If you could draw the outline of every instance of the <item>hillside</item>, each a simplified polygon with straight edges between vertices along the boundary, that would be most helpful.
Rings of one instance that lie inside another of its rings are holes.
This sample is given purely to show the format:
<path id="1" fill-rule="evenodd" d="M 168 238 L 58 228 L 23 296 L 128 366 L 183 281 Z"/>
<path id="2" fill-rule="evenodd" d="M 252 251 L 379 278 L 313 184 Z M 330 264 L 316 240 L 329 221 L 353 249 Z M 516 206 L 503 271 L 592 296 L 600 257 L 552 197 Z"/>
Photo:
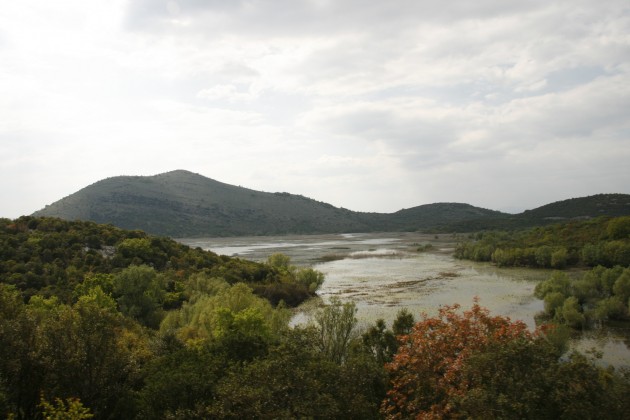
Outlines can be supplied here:
<path id="1" fill-rule="evenodd" d="M 497 211 L 484 209 L 467 204 L 459 203 L 434 203 L 401 210 L 387 216 L 387 223 L 391 230 L 407 230 L 411 227 L 416 230 L 448 231 L 453 223 L 458 223 L 465 227 L 470 221 L 489 221 L 509 216 L 508 214 Z"/>
<path id="2" fill-rule="evenodd" d="M 370 229 L 361 219 L 359 214 L 300 196 L 283 193 L 266 193 L 226 184 L 187 171 L 179 170 L 153 176 L 124 176 L 105 179 L 89 186 L 35 213 L 34 216 L 52 216 L 70 220 L 89 220 L 99 223 L 111 223 L 122 228 L 143 230 L 155 234 L 177 237 L 210 235 L 225 236 L 351 231 L 362 231 Z"/>
<path id="3" fill-rule="evenodd" d="M 575 220 L 584 220 L 596 218 L 601 216 L 616 217 L 630 215 L 630 194 L 598 194 L 590 196 L 575 198 L 554 202 L 531 210 L 527 210 L 519 214 L 511 215 L 502 214 L 495 218 L 483 218 L 471 219 L 464 222 L 455 222 L 446 227 L 453 231 L 466 232 L 466 231 L 518 229 L 547 225 Z"/>
<path id="4" fill-rule="evenodd" d="M 175 237 L 236 236 L 396 231 L 464 232 L 493 229 L 514 229 L 548 224 L 566 220 L 610 216 L 630 215 L 630 194 L 603 194 L 560 201 L 514 215 L 458 203 L 434 203 L 401 210 L 391 214 L 355 212 L 295 194 L 262 192 L 223 183 L 181 169 L 153 176 L 118 176 L 99 181 L 34 213 L 33 216 L 58 217 L 67 220 L 85 220 L 100 223 L 110 223 L 123 229 L 138 229 L 153 234 Z"/>
<path id="5" fill-rule="evenodd" d="M 55 296 L 63 302 L 71 302 L 78 286 L 93 277 L 102 280 L 103 276 L 116 275 L 132 267 L 144 265 L 161 276 L 161 293 L 165 295 L 163 305 L 165 309 L 178 307 L 186 297 L 184 292 L 186 280 L 190 275 L 201 274 L 223 279 L 229 284 L 246 283 L 257 294 L 267 299 L 275 305 L 282 299 L 288 306 L 295 306 L 313 295 L 314 291 L 309 289 L 311 283 L 301 284 L 292 276 L 280 271 L 272 265 L 219 255 L 199 248 L 191 248 L 170 238 L 153 236 L 141 231 L 133 231 L 87 221 L 67 221 L 55 218 L 23 216 L 16 220 L 0 219 L 0 283 L 6 283 L 16 287 L 27 300 L 31 295 Z"/>
<path id="6" fill-rule="evenodd" d="M 99 223 L 110 223 L 125 229 L 139 229 L 154 234 L 175 237 L 261 235 L 358 232 L 425 229 L 472 218 L 493 217 L 501 213 L 474 207 L 466 204 L 448 203 L 431 204 L 404 210 L 391 214 L 353 212 L 301 196 L 287 193 L 266 193 L 223 183 L 186 171 L 178 170 L 154 176 L 123 176 L 110 178 L 97 182 L 34 213 L 33 216 L 58 217 L 67 220 L 87 220 Z"/>
<path id="7" fill-rule="evenodd" d="M 542 206 L 532 210 L 527 210 L 518 216 L 522 219 L 542 220 L 559 221 L 569 219 L 583 219 L 592 218 L 600 216 L 609 216 L 613 217 L 624 216 L 630 214 L 630 195 L 624 194 L 599 194 L 591 196 L 571 199 L 556 202 Z"/>

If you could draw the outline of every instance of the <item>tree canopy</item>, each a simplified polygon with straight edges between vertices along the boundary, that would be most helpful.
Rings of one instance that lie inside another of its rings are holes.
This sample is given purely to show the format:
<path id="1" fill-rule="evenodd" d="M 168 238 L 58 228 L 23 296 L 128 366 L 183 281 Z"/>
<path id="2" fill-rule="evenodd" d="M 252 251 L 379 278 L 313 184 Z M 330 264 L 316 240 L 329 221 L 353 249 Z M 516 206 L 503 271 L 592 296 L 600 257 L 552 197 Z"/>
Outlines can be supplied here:
<path id="1" fill-rule="evenodd" d="M 291 307 L 314 295 L 324 276 L 315 269 L 295 267 L 287 256 L 274 256 L 266 264 L 225 257 L 139 232 L 88 223 L 24 217 L 14 221 L 0 220 L 0 417 L 21 419 L 42 418 L 146 419 L 165 418 L 324 418 L 357 419 L 418 417 L 523 418 L 622 418 L 629 410 L 630 381 L 612 369 L 601 369 L 580 355 L 561 356 L 559 334 L 548 331 L 529 332 L 524 324 L 493 316 L 477 304 L 461 314 L 457 305 L 442 308 L 437 317 L 423 316 L 418 323 L 411 312 L 402 309 L 390 327 L 383 319 L 362 328 L 357 321 L 355 303 L 334 299 L 316 311 L 308 325 L 291 326 Z M 592 311 L 611 317 L 622 312 L 630 294 L 627 269 L 599 267 L 576 282 L 561 275 L 542 283 L 537 293 L 544 295 L 545 305 L 568 321 L 578 323 Z"/>
<path id="2" fill-rule="evenodd" d="M 516 231 L 490 231 L 471 234 L 467 240 L 459 243 L 454 254 L 458 258 L 480 261 L 490 261 L 500 266 L 516 266 L 560 269 L 573 266 L 595 266 L 599 265 L 610 267 L 617 265 L 626 266 L 630 265 L 630 235 L 628 231 L 630 216 L 613 218 L 604 217 L 583 221 L 574 221 Z"/>

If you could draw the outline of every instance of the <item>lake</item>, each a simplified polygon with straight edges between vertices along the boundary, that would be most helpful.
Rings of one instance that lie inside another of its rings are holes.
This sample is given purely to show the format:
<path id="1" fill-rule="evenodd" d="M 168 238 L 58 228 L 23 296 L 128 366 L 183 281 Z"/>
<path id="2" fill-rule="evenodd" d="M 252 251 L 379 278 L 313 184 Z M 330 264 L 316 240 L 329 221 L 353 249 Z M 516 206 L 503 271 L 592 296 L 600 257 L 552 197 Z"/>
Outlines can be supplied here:
<path id="1" fill-rule="evenodd" d="M 441 305 L 461 304 L 464 309 L 472 305 L 474 297 L 494 315 L 501 315 L 525 322 L 531 329 L 535 328 L 534 315 L 543 309 L 543 302 L 533 296 L 535 285 L 550 276 L 551 270 L 512 268 L 499 268 L 487 263 L 478 263 L 454 259 L 451 253 L 460 237 L 448 234 L 432 235 L 413 233 L 380 233 L 371 234 L 309 235 L 300 236 L 181 239 L 182 243 L 212 251 L 222 255 L 235 256 L 256 261 L 265 261 L 269 255 L 278 252 L 290 256 L 293 264 L 300 266 L 310 266 L 324 273 L 326 278 L 318 293 L 322 300 L 309 302 L 301 307 L 294 318 L 294 323 L 307 322 L 310 313 L 334 296 L 344 301 L 353 301 L 357 307 L 357 318 L 364 327 L 381 317 L 390 324 L 401 308 L 408 308 L 418 320 L 422 312 L 434 316 Z M 572 347 L 584 351 L 593 348 L 604 353 L 602 363 L 617 366 L 630 365 L 630 333 L 626 327 L 588 332 L 572 342 Z M 418 248 L 430 245 L 430 249 L 419 253 Z"/>

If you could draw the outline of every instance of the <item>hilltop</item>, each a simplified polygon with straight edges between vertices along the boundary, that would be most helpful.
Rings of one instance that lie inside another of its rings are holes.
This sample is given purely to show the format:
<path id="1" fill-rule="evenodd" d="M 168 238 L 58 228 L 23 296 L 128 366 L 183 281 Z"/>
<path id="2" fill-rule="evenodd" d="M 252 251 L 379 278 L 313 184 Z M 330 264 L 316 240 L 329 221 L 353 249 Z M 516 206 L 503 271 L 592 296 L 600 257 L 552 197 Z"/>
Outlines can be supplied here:
<path id="1" fill-rule="evenodd" d="M 176 237 L 227 236 L 335 233 L 387 231 L 470 231 L 488 229 L 526 227 L 575 218 L 589 218 L 603 215 L 617 216 L 630 214 L 630 196 L 622 194 L 605 194 L 562 201 L 514 215 L 461 203 L 438 203 L 422 205 L 392 213 L 378 213 L 356 212 L 298 195 L 283 192 L 269 193 L 227 184 L 184 170 L 177 170 L 152 176 L 119 176 L 101 180 L 39 210 L 33 216 L 58 217 L 65 220 L 86 220 L 98 223 L 109 223 L 124 229 L 139 229 L 152 234 Z"/>

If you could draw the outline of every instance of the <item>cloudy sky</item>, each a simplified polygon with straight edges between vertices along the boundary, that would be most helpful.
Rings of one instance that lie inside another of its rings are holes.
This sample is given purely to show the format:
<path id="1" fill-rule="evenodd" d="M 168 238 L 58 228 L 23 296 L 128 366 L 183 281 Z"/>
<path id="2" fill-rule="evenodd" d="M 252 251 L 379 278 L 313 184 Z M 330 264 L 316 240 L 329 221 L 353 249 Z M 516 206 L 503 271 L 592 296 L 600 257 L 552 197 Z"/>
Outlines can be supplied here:
<path id="1" fill-rule="evenodd" d="M 388 212 L 432 202 L 462 202 L 513 213 L 563 199 L 607 192 L 630 193 L 630 3 L 626 0 L 509 1 L 505 0 L 449 0 L 441 2 L 420 0 L 101 0 L 24 0 L 0 2 L 0 218 L 28 214 L 103 178 L 120 175 L 152 175 L 176 169 L 186 169 L 223 182 L 269 192 L 286 191 L 354 210 Z"/>

